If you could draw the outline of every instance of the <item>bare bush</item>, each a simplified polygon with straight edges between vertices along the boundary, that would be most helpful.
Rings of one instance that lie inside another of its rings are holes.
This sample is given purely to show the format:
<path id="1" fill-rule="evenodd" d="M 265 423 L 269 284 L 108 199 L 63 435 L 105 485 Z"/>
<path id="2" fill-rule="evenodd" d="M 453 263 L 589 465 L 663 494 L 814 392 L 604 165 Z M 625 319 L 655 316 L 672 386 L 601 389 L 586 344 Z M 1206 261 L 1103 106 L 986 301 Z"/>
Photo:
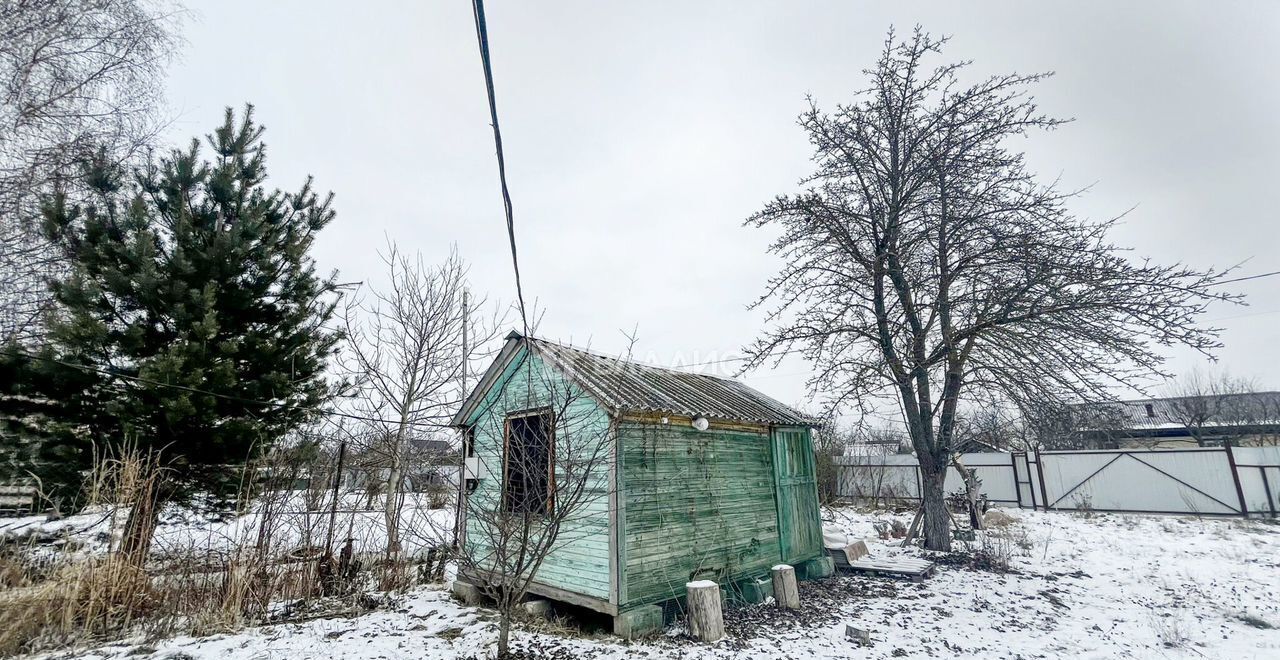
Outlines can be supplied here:
<path id="1" fill-rule="evenodd" d="M 1027 530 L 1022 525 L 1009 525 L 981 531 L 978 535 L 978 547 L 973 551 L 972 561 L 974 566 L 981 569 L 997 572 L 1008 572 L 1015 571 L 1012 559 L 1016 556 L 1029 556 L 1034 545 Z"/>

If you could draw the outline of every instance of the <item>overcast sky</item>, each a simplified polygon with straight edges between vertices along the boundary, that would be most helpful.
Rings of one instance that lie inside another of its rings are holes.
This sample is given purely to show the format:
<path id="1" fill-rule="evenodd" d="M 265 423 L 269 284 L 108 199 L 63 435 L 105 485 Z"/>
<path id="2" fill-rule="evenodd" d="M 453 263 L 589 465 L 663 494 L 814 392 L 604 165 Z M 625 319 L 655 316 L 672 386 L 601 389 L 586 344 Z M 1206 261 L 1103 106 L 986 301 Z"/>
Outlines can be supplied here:
<path id="1" fill-rule="evenodd" d="M 1073 206 L 1080 215 L 1102 219 L 1134 208 L 1114 237 L 1138 255 L 1205 266 L 1245 262 L 1241 274 L 1280 270 L 1280 229 L 1273 199 L 1280 165 L 1280 73 L 1274 50 L 1280 34 L 1280 2 L 1251 2 L 889 3 L 883 2 L 526 2 L 490 0 L 487 10 L 497 91 L 526 295 L 547 312 L 539 334 L 614 353 L 626 345 L 620 329 L 639 328 L 638 357 L 668 366 L 734 356 L 760 330 L 760 314 L 745 310 L 778 264 L 764 252 L 771 233 L 741 227 L 742 221 L 776 194 L 793 191 L 810 169 L 807 139 L 795 123 L 809 93 L 825 108 L 854 98 L 891 25 L 952 35 L 946 59 L 972 59 L 974 74 L 1057 71 L 1036 93 L 1045 111 L 1077 121 L 1024 144 L 1033 165 L 1044 177 L 1061 176 L 1064 187 L 1094 186 Z M 221 1 L 196 7 L 181 60 L 171 69 L 168 96 L 175 117 L 170 137 L 181 143 L 219 123 L 224 106 L 253 102 L 266 133 L 271 184 L 291 190 L 310 173 L 320 189 L 335 191 L 338 217 L 320 237 L 315 255 L 322 269 L 339 269 L 343 281 L 379 282 L 385 236 L 438 262 L 454 243 L 471 265 L 475 289 L 509 302 L 514 289 L 470 2 Z M 1251 306 L 1214 309 L 1207 318 L 1225 329 L 1220 367 L 1280 390 L 1280 277 L 1240 285 Z M 745 375 L 747 383 L 785 402 L 806 402 L 804 362 Z M 1206 365 L 1192 354 L 1176 353 L 1171 366 L 1181 372 Z"/>

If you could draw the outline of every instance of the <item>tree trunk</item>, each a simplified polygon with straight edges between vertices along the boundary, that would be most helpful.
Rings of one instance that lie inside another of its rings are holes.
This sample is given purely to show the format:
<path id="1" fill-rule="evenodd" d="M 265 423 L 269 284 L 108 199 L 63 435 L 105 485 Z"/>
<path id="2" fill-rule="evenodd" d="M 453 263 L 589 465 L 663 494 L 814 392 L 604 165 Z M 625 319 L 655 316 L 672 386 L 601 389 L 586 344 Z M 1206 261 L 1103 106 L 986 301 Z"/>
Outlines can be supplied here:
<path id="1" fill-rule="evenodd" d="M 396 453 L 392 461 L 386 486 L 386 497 L 384 510 L 387 538 L 387 558 L 392 561 L 396 560 L 400 550 L 399 529 L 400 505 L 400 484 L 402 477 L 399 441 L 393 449 Z"/>
<path id="2" fill-rule="evenodd" d="M 921 467 L 922 486 L 923 526 L 925 537 L 925 550 L 951 551 L 950 517 L 946 507 L 944 484 L 946 469 L 945 462 L 927 470 L 923 461 Z"/>
<path id="3" fill-rule="evenodd" d="M 511 613 L 507 610 L 503 610 L 500 614 L 498 643 L 497 656 L 500 659 L 506 657 L 509 651 L 509 642 Z"/>
<path id="4" fill-rule="evenodd" d="M 399 531 L 400 493 L 403 477 L 404 448 L 409 420 L 409 413 L 413 401 L 410 395 L 418 385 L 416 366 L 412 374 L 399 407 L 399 423 L 395 434 L 392 438 L 392 445 L 390 451 L 391 460 L 386 488 L 385 517 L 387 536 L 387 557 L 393 564 L 397 561 L 400 548 Z"/>

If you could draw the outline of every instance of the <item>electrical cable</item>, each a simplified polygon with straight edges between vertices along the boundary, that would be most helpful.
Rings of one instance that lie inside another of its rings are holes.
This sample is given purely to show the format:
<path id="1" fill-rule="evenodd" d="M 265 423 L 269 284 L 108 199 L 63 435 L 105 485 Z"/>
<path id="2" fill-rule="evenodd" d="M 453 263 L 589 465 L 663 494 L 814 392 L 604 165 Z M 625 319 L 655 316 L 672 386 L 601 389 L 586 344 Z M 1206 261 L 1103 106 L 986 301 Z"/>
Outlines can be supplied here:
<path id="1" fill-rule="evenodd" d="M 513 209 L 506 176 L 504 153 L 497 111 L 490 53 L 488 43 L 487 26 L 484 13 L 483 0 L 473 0 L 473 15 L 475 20 L 476 32 L 484 74 L 489 108 L 494 137 L 501 189 L 516 286 L 518 304 L 524 336 L 528 336 L 529 330 L 518 261 L 513 216 Z"/>

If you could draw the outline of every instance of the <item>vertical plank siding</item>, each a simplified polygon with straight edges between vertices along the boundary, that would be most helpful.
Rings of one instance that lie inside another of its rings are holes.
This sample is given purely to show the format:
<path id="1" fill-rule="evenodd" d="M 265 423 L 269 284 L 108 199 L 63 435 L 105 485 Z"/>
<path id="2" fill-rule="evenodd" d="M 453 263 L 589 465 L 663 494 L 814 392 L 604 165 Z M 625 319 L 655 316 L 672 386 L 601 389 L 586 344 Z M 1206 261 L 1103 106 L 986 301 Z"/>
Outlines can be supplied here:
<path id="1" fill-rule="evenodd" d="M 475 428 L 475 452 L 485 468 L 475 490 L 470 496 L 474 508 L 488 509 L 502 497 L 504 425 L 507 414 L 549 405 L 559 407 L 566 399 L 566 391 L 575 399 L 566 413 L 556 421 L 557 452 L 567 445 L 590 452 L 585 440 L 609 442 L 609 416 L 591 399 L 553 370 L 549 370 L 538 357 L 526 353 L 513 359 L 505 372 L 467 422 Z M 609 450 L 587 485 L 587 502 L 578 514 L 562 524 L 558 543 L 541 566 L 534 580 L 549 586 L 607 601 L 610 597 L 609 465 L 613 454 Z M 468 516 L 466 537 L 469 551 L 484 554 L 487 541 L 485 531 L 473 516 Z M 557 457 L 555 478 L 562 483 L 568 483 L 569 476 L 562 474 L 567 457 Z"/>
<path id="2" fill-rule="evenodd" d="M 773 432 L 773 453 L 777 483 L 777 504 L 782 558 L 784 562 L 793 563 L 814 557 L 822 553 L 821 521 L 816 488 L 816 469 L 809 430 L 805 428 L 776 428 Z"/>
<path id="3" fill-rule="evenodd" d="M 623 422 L 619 427 L 622 486 L 620 523 L 622 527 L 620 606 L 655 602 L 683 596 L 686 582 L 705 578 L 723 582 L 746 575 L 766 573 L 780 559 L 780 551 L 771 440 L 768 434 L 720 430 L 698 431 L 690 427 Z"/>

